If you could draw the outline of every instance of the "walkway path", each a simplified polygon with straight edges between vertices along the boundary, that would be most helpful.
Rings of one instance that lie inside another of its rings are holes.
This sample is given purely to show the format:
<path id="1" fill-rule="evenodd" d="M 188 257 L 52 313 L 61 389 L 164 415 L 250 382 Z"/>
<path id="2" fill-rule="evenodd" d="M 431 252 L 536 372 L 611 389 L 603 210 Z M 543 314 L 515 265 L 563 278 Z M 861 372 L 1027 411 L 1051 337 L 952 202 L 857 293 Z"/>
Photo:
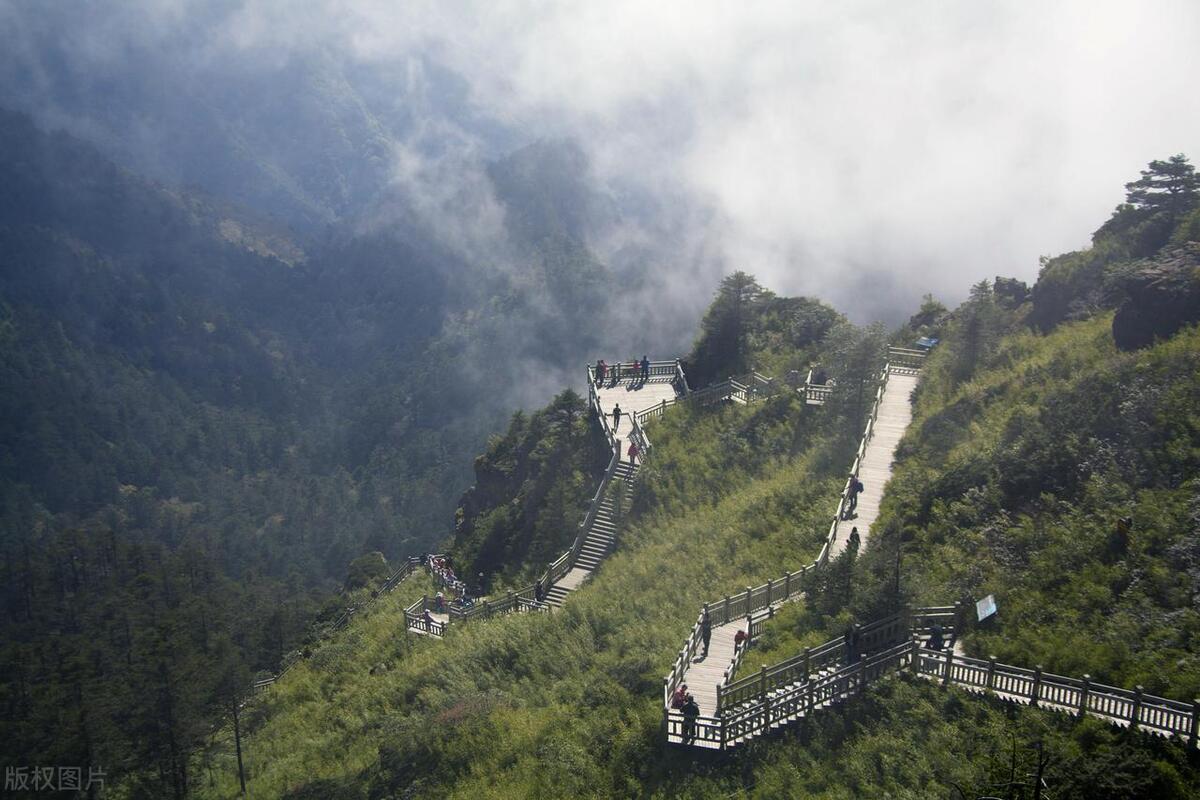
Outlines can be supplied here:
<path id="1" fill-rule="evenodd" d="M 626 454 L 636 414 L 662 404 L 675 402 L 677 395 L 674 362 L 657 362 L 650 378 L 644 382 L 631 376 L 615 382 L 608 380 L 594 391 L 599 411 L 604 417 L 620 462 L 612 476 L 612 482 L 620 481 L 631 487 L 641 460 L 631 463 Z M 578 556 L 572 568 L 551 586 L 546 596 L 546 602 L 552 606 L 560 606 L 569 593 L 583 584 L 615 545 L 617 526 L 612 497 L 599 497 Z M 613 430 L 613 410 L 619 406 L 623 414 Z"/>
<path id="2" fill-rule="evenodd" d="M 835 540 L 830 553 L 830 557 L 835 557 L 845 550 L 852 529 L 857 526 L 861 541 L 860 547 L 865 548 L 869 542 L 874 523 L 877 518 L 885 487 L 892 474 L 892 466 L 896 449 L 912 419 L 911 395 L 918 381 L 916 374 L 898 374 L 893 372 L 889 377 L 881 399 L 871 438 L 859 466 L 858 477 L 864 487 L 858 498 L 855 514 L 851 519 L 839 521 Z"/>
<path id="3" fill-rule="evenodd" d="M 855 519 L 837 522 L 834 535 L 828 546 L 828 557 L 832 558 L 844 551 L 852 528 L 858 526 L 862 548 L 869 542 L 870 529 L 876 518 L 886 483 L 890 477 L 894 453 L 912 417 L 910 399 L 920 372 L 914 368 L 888 371 L 857 471 L 865 489 L 859 496 Z M 747 631 L 749 622 L 743 614 L 727 623 L 713 626 L 709 649 L 706 657 L 698 653 L 688 662 L 679 682 L 687 684 L 689 692 L 694 696 L 702 717 L 715 717 L 718 712 L 718 687 L 728 683 L 735 668 L 736 651 L 735 638 L 739 630 Z M 778 602 L 768 603 L 776 606 L 794 597 L 784 592 Z M 696 746 L 705 746 L 704 742 L 697 742 Z"/>

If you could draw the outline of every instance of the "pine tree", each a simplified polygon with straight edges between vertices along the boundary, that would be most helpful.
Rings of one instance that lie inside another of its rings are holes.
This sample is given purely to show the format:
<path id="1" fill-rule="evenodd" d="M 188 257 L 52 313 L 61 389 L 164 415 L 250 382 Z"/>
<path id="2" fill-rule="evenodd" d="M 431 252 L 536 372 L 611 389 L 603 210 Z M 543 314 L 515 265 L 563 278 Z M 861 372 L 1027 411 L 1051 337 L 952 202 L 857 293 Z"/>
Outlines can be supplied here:
<path id="1" fill-rule="evenodd" d="M 716 297 L 704 316 L 701 325 L 702 332 L 689 359 L 690 375 L 697 386 L 745 372 L 748 367 L 746 359 L 749 348 L 749 339 L 757 309 L 774 295 L 759 284 L 751 274 L 738 271 L 723 279 Z"/>
<path id="2" fill-rule="evenodd" d="M 1142 170 L 1140 179 L 1126 184 L 1127 202 L 1136 208 L 1154 213 L 1165 212 L 1173 221 L 1200 204 L 1200 178 L 1184 154 L 1178 154 L 1165 161 L 1157 160 L 1150 162 L 1148 169 Z"/>

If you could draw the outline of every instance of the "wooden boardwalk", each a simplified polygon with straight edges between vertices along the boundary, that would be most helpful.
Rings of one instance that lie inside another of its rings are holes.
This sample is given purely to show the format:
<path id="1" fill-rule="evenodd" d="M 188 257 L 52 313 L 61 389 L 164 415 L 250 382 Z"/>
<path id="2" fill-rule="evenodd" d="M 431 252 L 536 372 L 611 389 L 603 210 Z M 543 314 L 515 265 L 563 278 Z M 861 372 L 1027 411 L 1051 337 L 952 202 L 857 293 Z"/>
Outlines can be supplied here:
<path id="1" fill-rule="evenodd" d="M 891 477 L 895 452 L 912 419 L 911 395 L 918 381 L 918 375 L 892 373 L 888 379 L 880 404 L 872 438 L 868 444 L 859 468 L 859 479 L 864 487 L 858 498 L 854 516 L 838 522 L 837 535 L 830 553 L 834 558 L 845 550 L 852 529 L 858 527 L 861 548 L 867 547 L 887 483 Z"/>
<path id="2" fill-rule="evenodd" d="M 859 494 L 855 517 L 837 523 L 837 533 L 829 550 L 829 558 L 835 557 L 845 550 L 851 529 L 858 526 L 862 548 L 868 544 L 871 527 L 877 517 L 886 484 L 890 478 L 895 451 L 912 418 L 911 395 L 919 377 L 915 370 L 890 373 L 881 396 L 872 435 L 865 448 L 858 473 L 865 490 Z M 736 654 L 735 639 L 738 630 L 747 630 L 748 620 L 742 617 L 713 628 L 707 658 L 698 653 L 691 661 L 681 679 L 695 699 L 702 717 L 716 717 L 718 709 L 718 687 L 730 681 Z"/>
<path id="3" fill-rule="evenodd" d="M 615 385 L 608 381 L 597 392 L 600 409 L 607 416 L 610 426 L 613 420 L 612 413 L 615 407 L 619 405 L 622 412 L 622 418 L 614 434 L 619 445 L 622 458 L 627 459 L 628 436 L 632 430 L 632 415 L 660 405 L 665 401 L 672 404 L 678 395 L 671 376 L 653 377 L 644 384 L 624 379 Z"/>
<path id="4" fill-rule="evenodd" d="M 677 391 L 672 375 L 653 375 L 645 382 L 630 375 L 615 382 L 608 380 L 594 391 L 599 413 L 605 415 L 608 427 L 613 435 L 611 440 L 621 462 L 612 475 L 612 481 L 622 481 L 629 487 L 634 481 L 641 458 L 631 462 L 626 454 L 629 444 L 628 436 L 634 430 L 634 418 L 637 413 L 677 400 Z M 577 589 L 588 580 L 606 556 L 616 545 L 617 523 L 611 498 L 599 497 L 577 557 L 570 570 L 551 585 L 546 595 L 546 603 L 554 607 L 560 607 L 570 592 Z M 619 406 L 622 414 L 618 422 L 613 419 L 613 410 Z"/>

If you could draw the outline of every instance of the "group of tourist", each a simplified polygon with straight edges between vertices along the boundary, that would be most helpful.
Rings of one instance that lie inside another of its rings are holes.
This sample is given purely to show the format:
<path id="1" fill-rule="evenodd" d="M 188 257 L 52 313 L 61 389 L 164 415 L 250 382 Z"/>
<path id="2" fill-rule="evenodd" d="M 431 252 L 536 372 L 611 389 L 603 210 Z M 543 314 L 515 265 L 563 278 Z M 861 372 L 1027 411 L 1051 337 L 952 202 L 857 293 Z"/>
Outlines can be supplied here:
<path id="1" fill-rule="evenodd" d="M 618 362 L 609 366 L 604 359 L 598 359 L 594 369 L 596 385 L 602 387 L 607 383 L 609 387 L 615 387 L 620 383 L 623 377 L 628 377 L 630 381 L 630 388 L 637 388 L 647 382 L 650 376 L 650 363 L 648 356 L 644 355 L 641 359 L 632 359 L 629 363 Z"/>
<path id="2" fill-rule="evenodd" d="M 681 684 L 672 695 L 671 708 L 682 713 L 684 720 L 682 733 L 683 741 L 686 745 L 696 739 L 696 723 L 700 710 L 693 696 L 688 690 L 687 684 Z"/>

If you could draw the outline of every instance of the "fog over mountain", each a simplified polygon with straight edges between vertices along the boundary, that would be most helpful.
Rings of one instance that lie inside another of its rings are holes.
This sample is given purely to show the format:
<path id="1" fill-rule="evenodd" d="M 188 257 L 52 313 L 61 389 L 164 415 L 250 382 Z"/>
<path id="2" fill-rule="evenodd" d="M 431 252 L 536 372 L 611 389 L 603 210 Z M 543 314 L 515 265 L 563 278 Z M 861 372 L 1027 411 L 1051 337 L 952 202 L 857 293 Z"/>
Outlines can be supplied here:
<path id="1" fill-rule="evenodd" d="M 1126 4 L 1101 2 L 963 4 L 669 3 L 552 4 L 529 2 L 459 4 L 368 2 L 150 2 L 133 5 L 6 2 L 0 3 L 0 94 L 5 105 L 33 112 L 39 122 L 98 142 L 120 160 L 167 182 L 192 184 L 280 215 L 307 234 L 331 221 L 379 221 L 381 196 L 400 197 L 406 213 L 437 220 L 441 236 L 477 253 L 489 251 L 499 214 L 480 181 L 487 162 L 541 138 L 569 138 L 580 145 L 611 208 L 588 234 L 601 259 L 652 261 L 668 286 L 697 288 L 693 310 L 708 299 L 715 273 L 749 268 L 778 290 L 822 295 L 861 319 L 900 316 L 896 300 L 911 301 L 931 287 L 955 300 L 982 274 L 1036 275 L 1039 255 L 1086 244 L 1093 222 L 1122 199 L 1115 191 L 1137 166 L 1164 153 L 1185 150 L 1200 136 L 1200 108 L 1184 99 L 1199 65 L 1200 6 L 1186 0 Z"/>

